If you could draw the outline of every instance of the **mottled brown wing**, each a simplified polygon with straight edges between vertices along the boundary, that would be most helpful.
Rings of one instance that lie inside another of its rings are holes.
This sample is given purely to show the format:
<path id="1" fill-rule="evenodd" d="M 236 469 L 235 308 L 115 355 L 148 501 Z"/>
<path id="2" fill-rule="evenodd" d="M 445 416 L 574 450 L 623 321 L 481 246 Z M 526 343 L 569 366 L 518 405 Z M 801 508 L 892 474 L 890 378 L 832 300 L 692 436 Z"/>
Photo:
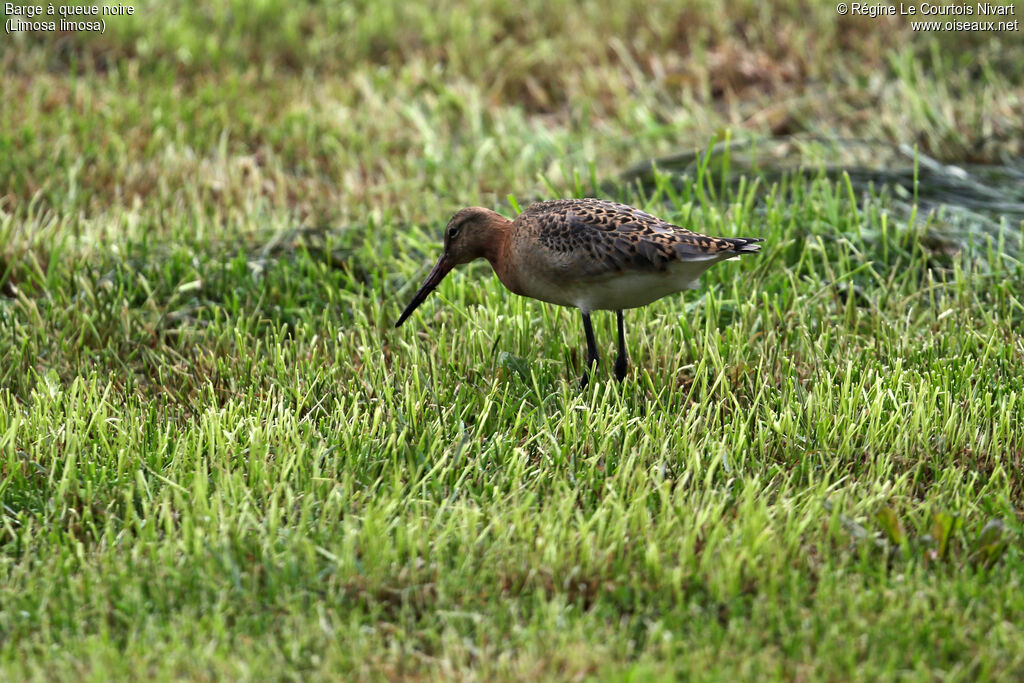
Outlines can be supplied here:
<path id="1" fill-rule="evenodd" d="M 650 214 L 626 205 L 594 199 L 551 200 L 532 205 L 519 217 L 525 222 L 532 223 L 541 244 L 556 253 L 579 255 L 578 263 L 579 273 L 597 275 L 627 271 L 665 271 L 672 262 L 718 260 L 732 254 L 758 250 L 755 239 L 733 239 L 708 237 L 666 222 Z"/>

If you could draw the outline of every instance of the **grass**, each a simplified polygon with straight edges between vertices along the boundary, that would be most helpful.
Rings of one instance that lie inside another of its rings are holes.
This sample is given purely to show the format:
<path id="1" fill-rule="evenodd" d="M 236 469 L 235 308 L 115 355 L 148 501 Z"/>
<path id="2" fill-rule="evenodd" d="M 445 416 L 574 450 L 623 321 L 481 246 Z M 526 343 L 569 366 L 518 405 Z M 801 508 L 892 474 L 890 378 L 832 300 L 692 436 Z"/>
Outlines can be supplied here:
<path id="1" fill-rule="evenodd" d="M 837 22 L 832 9 L 797 3 L 645 3 L 642 9 L 528 2 L 522 11 L 475 1 L 452 13 L 414 3 L 295 5 L 272 1 L 189 5 L 145 3 L 102 35 L 5 36 L 0 52 L 0 657 L 3 679 L 450 679 L 1014 679 L 1024 673 L 1021 510 L 1024 488 L 1023 226 L 1004 216 L 999 233 L 950 252 L 930 238 L 945 222 L 944 213 L 897 209 L 885 188 L 863 190 L 829 171 L 727 179 L 722 163 L 700 162 L 682 174 L 650 173 L 644 185 L 615 184 L 617 172 L 646 158 L 707 147 L 719 139 L 804 134 L 909 143 L 943 163 L 1004 164 L 1020 154 L 1023 54 L 1016 34 L 911 34 L 899 20 Z M 763 254 L 709 270 L 700 288 L 627 313 L 632 370 L 623 385 L 611 380 L 614 316 L 594 315 L 604 361 L 587 391 L 576 391 L 585 349 L 578 314 L 508 294 L 481 263 L 456 271 L 399 331 L 392 324 L 438 254 L 441 225 L 456 207 L 481 203 L 507 212 L 538 198 L 596 194 L 624 200 L 713 234 L 765 237 Z"/>

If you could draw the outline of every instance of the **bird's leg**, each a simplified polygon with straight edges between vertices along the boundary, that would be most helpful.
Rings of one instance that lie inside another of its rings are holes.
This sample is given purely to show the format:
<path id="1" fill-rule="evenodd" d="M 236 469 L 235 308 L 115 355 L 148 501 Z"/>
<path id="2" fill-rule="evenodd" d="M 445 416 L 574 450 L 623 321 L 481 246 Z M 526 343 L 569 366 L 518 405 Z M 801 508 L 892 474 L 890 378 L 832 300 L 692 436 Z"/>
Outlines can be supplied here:
<path id="1" fill-rule="evenodd" d="M 628 366 L 628 358 L 626 349 L 624 327 L 624 318 L 622 309 L 616 312 L 617 317 L 618 333 L 618 354 L 614 365 L 616 379 L 621 382 L 625 378 Z"/>
<path id="2" fill-rule="evenodd" d="M 594 333 L 590 316 L 588 312 L 582 310 L 582 315 L 584 327 L 588 348 L 587 365 L 580 379 L 580 388 L 582 389 L 586 387 L 588 383 L 588 372 L 597 366 L 599 362 L 599 357 Z"/>

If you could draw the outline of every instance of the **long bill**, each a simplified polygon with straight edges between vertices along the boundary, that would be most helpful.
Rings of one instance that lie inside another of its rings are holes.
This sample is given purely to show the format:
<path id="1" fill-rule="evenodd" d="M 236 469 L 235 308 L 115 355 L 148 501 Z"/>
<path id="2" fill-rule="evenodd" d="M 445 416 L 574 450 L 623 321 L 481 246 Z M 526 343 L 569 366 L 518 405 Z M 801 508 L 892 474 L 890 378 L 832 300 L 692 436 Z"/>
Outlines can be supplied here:
<path id="1" fill-rule="evenodd" d="M 443 279 L 452 269 L 454 265 L 448 258 L 446 254 L 443 254 L 425 280 L 397 321 L 395 327 L 400 326 L 440 283 Z"/>

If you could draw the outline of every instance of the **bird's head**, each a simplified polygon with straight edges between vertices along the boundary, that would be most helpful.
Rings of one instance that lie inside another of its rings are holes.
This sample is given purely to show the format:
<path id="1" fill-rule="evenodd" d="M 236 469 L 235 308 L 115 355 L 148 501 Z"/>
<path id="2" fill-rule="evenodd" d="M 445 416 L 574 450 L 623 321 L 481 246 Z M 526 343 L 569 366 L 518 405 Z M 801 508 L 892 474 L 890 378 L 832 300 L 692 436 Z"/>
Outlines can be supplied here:
<path id="1" fill-rule="evenodd" d="M 422 285 L 396 322 L 396 327 L 402 324 L 456 265 L 467 263 L 481 257 L 486 257 L 494 264 L 501 243 L 511 223 L 508 219 L 489 209 L 481 207 L 468 207 L 459 211 L 452 216 L 446 227 L 444 237 L 444 249 L 440 258 Z"/>

